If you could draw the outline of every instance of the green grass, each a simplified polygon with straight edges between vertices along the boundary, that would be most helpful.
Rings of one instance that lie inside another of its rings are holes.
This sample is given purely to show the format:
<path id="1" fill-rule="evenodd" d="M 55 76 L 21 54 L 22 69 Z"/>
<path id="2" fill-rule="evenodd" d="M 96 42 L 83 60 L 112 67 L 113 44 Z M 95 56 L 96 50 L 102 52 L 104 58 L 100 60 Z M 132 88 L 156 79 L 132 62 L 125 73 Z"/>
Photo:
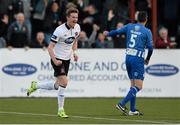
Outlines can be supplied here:
<path id="1" fill-rule="evenodd" d="M 125 124 L 123 123 L 130 124 L 132 123 L 137 124 L 158 124 L 166 123 L 164 124 L 176 123 L 180 123 L 180 99 L 178 98 L 171 99 L 167 98 L 154 98 L 156 99 L 148 98 L 137 98 L 137 108 L 144 112 L 144 116 L 123 116 L 119 111 L 115 109 L 115 104 L 120 100 L 117 98 L 67 98 L 65 102 L 65 108 L 66 112 L 70 117 L 67 119 L 62 119 L 56 116 L 57 112 L 57 102 L 56 98 L 0 98 L 0 124 L 5 124 L 3 123 L 9 124 L 13 123 L 14 124 L 24 124 L 33 123 L 42 124 L 40 123 L 47 124 L 55 123 L 68 124 Z"/>

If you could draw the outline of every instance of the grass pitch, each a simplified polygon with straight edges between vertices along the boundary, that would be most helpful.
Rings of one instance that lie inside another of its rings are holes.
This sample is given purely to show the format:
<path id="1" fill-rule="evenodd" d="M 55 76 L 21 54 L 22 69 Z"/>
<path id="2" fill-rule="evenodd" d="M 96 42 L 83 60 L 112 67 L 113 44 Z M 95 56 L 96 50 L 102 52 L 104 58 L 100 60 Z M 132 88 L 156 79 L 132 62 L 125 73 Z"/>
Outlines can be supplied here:
<path id="1" fill-rule="evenodd" d="M 42 124 L 58 124 L 56 123 L 65 124 L 125 124 L 123 123 L 129 124 L 133 123 L 134 124 L 167 124 L 180 123 L 180 99 L 178 98 L 173 99 L 167 98 L 137 98 L 137 108 L 141 110 L 144 114 L 144 116 L 123 116 L 119 111 L 115 109 L 115 103 L 119 102 L 119 98 L 66 98 L 65 105 L 65 110 L 69 117 L 68 119 L 64 119 L 57 117 L 57 102 L 56 98 L 0 98 L 0 124 L 27 124 L 31 123 Z"/>

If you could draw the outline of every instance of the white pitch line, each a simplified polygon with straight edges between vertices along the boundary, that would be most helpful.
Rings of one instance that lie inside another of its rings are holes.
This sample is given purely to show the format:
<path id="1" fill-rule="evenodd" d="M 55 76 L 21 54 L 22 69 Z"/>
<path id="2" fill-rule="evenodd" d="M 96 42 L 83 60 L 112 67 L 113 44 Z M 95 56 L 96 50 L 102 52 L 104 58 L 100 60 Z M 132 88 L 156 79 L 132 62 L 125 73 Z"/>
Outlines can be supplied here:
<path id="1" fill-rule="evenodd" d="M 170 124 L 170 123 L 162 121 L 161 122 L 159 121 L 142 120 L 136 120 L 122 119 L 113 119 L 109 118 L 95 117 L 80 116 L 68 116 L 72 118 L 87 119 L 100 120 L 115 121 L 128 121 L 137 122 L 144 123 L 159 124 Z M 0 111 L 0 114 L 9 114 L 24 115 L 39 116 L 44 116 L 57 117 L 57 115 L 49 114 L 35 113 L 30 113 L 16 112 L 12 112 Z"/>

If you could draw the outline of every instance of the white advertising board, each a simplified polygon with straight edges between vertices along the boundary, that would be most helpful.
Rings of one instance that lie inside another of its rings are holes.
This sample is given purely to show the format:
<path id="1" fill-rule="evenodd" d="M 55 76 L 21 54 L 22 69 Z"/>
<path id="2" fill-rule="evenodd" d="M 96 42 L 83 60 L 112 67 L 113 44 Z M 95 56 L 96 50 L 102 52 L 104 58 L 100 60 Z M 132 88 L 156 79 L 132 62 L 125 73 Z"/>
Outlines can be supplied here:
<path id="1" fill-rule="evenodd" d="M 76 63 L 72 60 L 70 65 L 68 79 L 69 77 L 69 82 L 66 91 L 66 97 L 116 97 L 125 96 L 129 89 L 130 83 L 126 71 L 125 62 L 124 64 L 125 56 L 125 50 L 121 49 L 82 49 L 78 51 L 79 61 Z M 23 49 L 15 49 L 11 50 L 5 49 L 0 49 L 0 97 L 25 97 L 27 89 L 30 85 L 31 81 L 34 80 L 40 82 L 54 82 L 53 70 L 51 66 L 50 59 L 48 52 L 41 49 L 31 49 L 27 51 Z M 139 92 L 137 96 L 142 97 L 180 97 L 180 75 L 179 71 L 180 67 L 180 50 L 154 50 L 151 60 L 149 65 L 145 67 L 146 70 L 144 83 L 143 86 L 143 90 Z M 31 96 L 40 97 L 56 97 L 57 91 L 39 90 Z"/>

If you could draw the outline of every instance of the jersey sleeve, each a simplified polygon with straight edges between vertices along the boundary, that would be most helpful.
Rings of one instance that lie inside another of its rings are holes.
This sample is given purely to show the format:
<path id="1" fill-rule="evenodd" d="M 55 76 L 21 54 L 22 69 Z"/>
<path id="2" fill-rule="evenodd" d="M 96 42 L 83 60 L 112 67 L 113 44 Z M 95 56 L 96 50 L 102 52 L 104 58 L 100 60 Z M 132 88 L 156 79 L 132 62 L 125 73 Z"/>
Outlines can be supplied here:
<path id="1" fill-rule="evenodd" d="M 150 30 L 148 30 L 147 35 L 147 48 L 151 50 L 153 49 L 153 45 L 152 34 Z"/>
<path id="2" fill-rule="evenodd" d="M 78 38 L 81 31 L 80 25 L 78 23 L 77 31 L 76 40 Z"/>
<path id="3" fill-rule="evenodd" d="M 112 31 L 108 33 L 108 36 L 114 36 L 118 34 L 126 33 L 128 28 L 128 25 L 131 25 L 129 24 L 127 25 L 126 25 L 121 28 L 116 30 L 112 30 Z"/>
<path id="4" fill-rule="evenodd" d="M 56 28 L 51 37 L 51 41 L 55 43 L 57 43 L 60 37 L 60 32 L 59 28 Z"/>

